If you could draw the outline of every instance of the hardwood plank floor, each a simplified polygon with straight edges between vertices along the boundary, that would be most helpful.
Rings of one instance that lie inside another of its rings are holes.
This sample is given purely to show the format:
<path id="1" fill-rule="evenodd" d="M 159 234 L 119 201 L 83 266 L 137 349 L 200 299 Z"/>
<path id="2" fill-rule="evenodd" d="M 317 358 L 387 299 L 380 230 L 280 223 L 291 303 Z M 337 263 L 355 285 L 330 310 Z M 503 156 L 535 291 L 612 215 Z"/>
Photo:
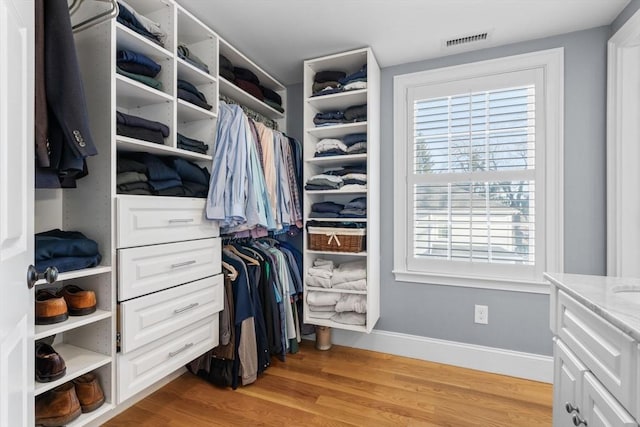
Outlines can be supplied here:
<path id="1" fill-rule="evenodd" d="M 316 351 L 313 342 L 303 341 L 298 354 L 288 355 L 285 363 L 274 359 L 270 368 L 252 385 L 235 390 L 218 388 L 188 373 L 180 377 L 105 424 L 109 427 L 130 426 L 319 426 L 436 426 L 528 427 L 551 426 L 552 409 L 552 385 L 375 352 L 336 346 L 329 351 Z"/>

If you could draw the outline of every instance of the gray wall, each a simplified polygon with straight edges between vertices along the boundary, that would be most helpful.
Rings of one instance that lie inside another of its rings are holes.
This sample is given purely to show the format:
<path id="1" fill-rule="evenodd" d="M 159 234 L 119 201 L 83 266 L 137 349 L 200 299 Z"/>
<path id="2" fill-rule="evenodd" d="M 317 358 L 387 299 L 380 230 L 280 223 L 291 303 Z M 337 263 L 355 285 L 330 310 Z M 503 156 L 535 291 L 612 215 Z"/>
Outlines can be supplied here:
<path id="1" fill-rule="evenodd" d="M 381 72 L 381 177 L 393 177 L 393 77 L 397 75 L 564 46 L 565 62 L 565 115 L 564 119 L 565 169 L 564 193 L 565 197 L 565 272 L 604 275 L 606 263 L 606 197 L 605 188 L 606 84 L 606 44 L 611 28 L 607 26 L 574 33 L 386 68 Z M 552 355 L 552 344 L 549 323 L 549 296 L 543 295 L 448 286 L 428 285 L 395 281 L 393 274 L 393 226 L 383 226 L 381 236 L 382 255 L 381 270 L 381 317 L 375 329 L 540 354 Z M 289 116 L 302 107 L 302 84 L 288 87 Z M 474 304 L 489 305 L 489 325 L 478 325 L 473 322 Z M 391 200 L 393 195 L 393 179 L 381 179 L 381 200 Z M 392 203 L 382 203 L 381 224 L 391 225 L 394 220 Z M 289 133 L 300 138 L 303 132 L 301 120 L 290 120 Z"/>

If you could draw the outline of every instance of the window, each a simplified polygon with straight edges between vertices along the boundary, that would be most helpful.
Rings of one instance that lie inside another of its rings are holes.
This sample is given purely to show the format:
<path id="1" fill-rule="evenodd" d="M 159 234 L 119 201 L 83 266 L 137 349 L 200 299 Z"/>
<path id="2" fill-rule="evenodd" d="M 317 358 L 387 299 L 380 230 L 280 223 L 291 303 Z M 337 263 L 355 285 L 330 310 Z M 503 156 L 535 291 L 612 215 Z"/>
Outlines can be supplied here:
<path id="1" fill-rule="evenodd" d="M 541 285 L 543 270 L 562 271 L 562 49 L 553 50 L 400 76 L 395 77 L 395 249 L 394 272 L 399 280 L 543 292 L 548 287 Z"/>

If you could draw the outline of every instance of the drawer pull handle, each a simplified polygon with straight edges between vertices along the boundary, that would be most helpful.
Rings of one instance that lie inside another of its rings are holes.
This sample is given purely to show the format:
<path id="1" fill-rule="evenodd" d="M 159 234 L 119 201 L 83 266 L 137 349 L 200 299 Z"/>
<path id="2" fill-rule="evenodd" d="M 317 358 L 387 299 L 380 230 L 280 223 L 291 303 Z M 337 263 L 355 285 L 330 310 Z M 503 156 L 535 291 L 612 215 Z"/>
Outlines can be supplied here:
<path id="1" fill-rule="evenodd" d="M 580 415 L 574 414 L 572 418 L 573 424 L 577 427 L 581 425 L 587 426 L 587 421 L 579 417 L 581 416 L 578 416 Z"/>
<path id="2" fill-rule="evenodd" d="M 580 412 L 578 407 L 574 407 L 570 402 L 566 402 L 565 405 L 566 412 L 570 414 L 575 411 L 575 412 L 579 413 Z"/>
<path id="3" fill-rule="evenodd" d="M 171 264 L 171 266 L 170 266 L 172 269 L 186 266 L 194 264 L 198 261 L 194 260 L 189 260 L 191 261 L 180 262 L 182 263 Z"/>
<path id="4" fill-rule="evenodd" d="M 169 223 L 187 223 L 194 222 L 194 219 L 192 218 L 187 218 L 185 219 L 169 219 Z"/>
<path id="5" fill-rule="evenodd" d="M 173 357 L 186 350 L 194 345 L 193 343 L 189 343 L 185 345 L 185 346 L 178 350 L 169 353 L 169 357 Z"/>
<path id="6" fill-rule="evenodd" d="M 196 302 L 184 307 L 179 309 L 175 309 L 174 312 L 174 314 L 178 314 L 194 308 L 198 306 L 199 304 L 200 303 Z"/>

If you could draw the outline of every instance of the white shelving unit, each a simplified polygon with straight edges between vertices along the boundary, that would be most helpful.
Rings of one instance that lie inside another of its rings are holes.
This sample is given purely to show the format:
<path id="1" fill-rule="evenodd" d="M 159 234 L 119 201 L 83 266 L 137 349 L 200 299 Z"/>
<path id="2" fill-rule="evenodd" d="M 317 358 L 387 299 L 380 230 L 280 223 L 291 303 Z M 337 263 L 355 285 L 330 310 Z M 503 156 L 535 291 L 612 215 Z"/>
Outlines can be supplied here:
<path id="1" fill-rule="evenodd" d="M 305 322 L 316 325 L 360 332 L 371 332 L 379 318 L 380 306 L 379 300 L 380 288 L 379 270 L 380 260 L 380 194 L 379 126 L 380 104 L 380 74 L 378 65 L 370 47 L 309 60 L 304 62 L 304 181 L 326 170 L 346 166 L 366 164 L 367 172 L 367 188 L 363 190 L 350 190 L 304 191 L 304 202 L 305 222 L 311 220 L 325 222 L 329 221 L 366 223 L 366 250 L 355 253 L 308 250 L 308 235 L 304 233 L 304 275 L 316 258 L 331 259 L 336 264 L 365 259 L 367 266 L 367 291 L 359 291 L 305 287 Z M 308 306 L 306 300 L 306 294 L 310 290 L 324 292 L 337 292 L 345 294 L 358 294 L 367 296 L 366 325 L 351 325 L 339 323 L 329 320 L 308 317 Z M 312 96 L 312 88 L 315 74 L 320 71 L 343 71 L 350 74 L 359 70 L 365 63 L 367 67 L 367 88 L 327 95 Z M 308 218 L 313 202 L 331 201 L 344 204 L 359 196 L 367 196 L 367 217 L 354 219 Z M 323 138 L 340 138 L 353 133 L 367 133 L 367 153 L 361 154 L 325 157 L 314 157 L 316 144 Z M 344 111 L 347 107 L 367 104 L 367 121 L 320 127 L 314 127 L 313 118 L 317 113 L 338 110 Z"/>

